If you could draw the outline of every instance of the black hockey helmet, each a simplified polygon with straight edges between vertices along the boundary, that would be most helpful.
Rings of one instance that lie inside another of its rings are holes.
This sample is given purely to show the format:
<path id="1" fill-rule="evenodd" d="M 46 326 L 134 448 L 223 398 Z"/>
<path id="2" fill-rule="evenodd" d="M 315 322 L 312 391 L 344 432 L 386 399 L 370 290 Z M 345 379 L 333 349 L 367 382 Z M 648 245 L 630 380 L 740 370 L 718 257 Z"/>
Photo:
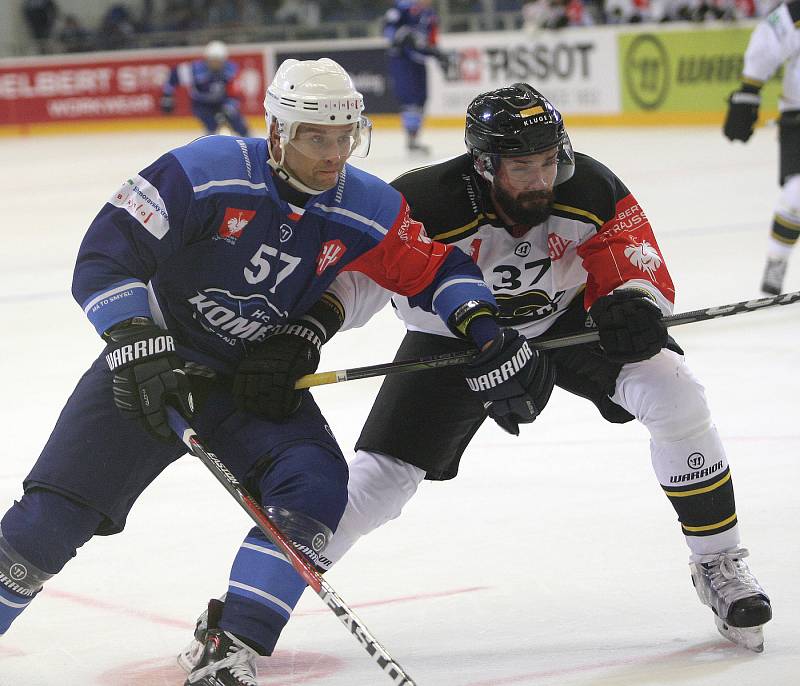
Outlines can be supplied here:
<path id="1" fill-rule="evenodd" d="M 560 113 L 542 94 L 525 82 L 515 84 L 478 95 L 468 106 L 466 116 L 465 143 L 474 161 L 476 171 L 491 183 L 501 157 L 529 155 L 558 147 L 558 167 L 555 186 L 571 178 L 574 172 L 574 153 Z"/>

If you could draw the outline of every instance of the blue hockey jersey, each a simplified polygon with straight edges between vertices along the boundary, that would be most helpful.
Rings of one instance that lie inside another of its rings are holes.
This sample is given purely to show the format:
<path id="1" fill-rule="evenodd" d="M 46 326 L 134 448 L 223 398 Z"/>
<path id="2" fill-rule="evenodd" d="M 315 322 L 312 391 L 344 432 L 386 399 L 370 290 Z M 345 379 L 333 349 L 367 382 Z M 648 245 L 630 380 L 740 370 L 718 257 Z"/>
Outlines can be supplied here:
<path id="1" fill-rule="evenodd" d="M 171 70 L 170 76 L 164 85 L 162 91 L 164 95 L 172 95 L 178 86 L 185 87 L 191 100 L 196 103 L 215 105 L 222 104 L 227 98 L 231 96 L 230 87 L 238 72 L 238 67 L 234 62 L 225 61 L 221 71 L 211 70 L 205 60 L 197 60 L 190 62 L 184 62 L 179 64 Z"/>
<path id="2" fill-rule="evenodd" d="M 438 38 L 438 16 L 432 8 L 419 5 L 415 0 L 397 0 L 394 6 L 387 11 L 384 20 L 384 36 L 390 40 L 389 56 L 402 57 L 421 63 L 425 62 L 425 57 L 435 54 L 437 50 L 436 46 Z"/>
<path id="3" fill-rule="evenodd" d="M 477 266 L 461 251 L 428 239 L 422 225 L 412 219 L 403 195 L 383 181 L 347 164 L 334 188 L 308 198 L 304 208 L 289 204 L 279 195 L 264 139 L 207 136 L 167 153 L 124 183 L 94 219 L 80 247 L 73 279 L 73 294 L 99 334 L 118 322 L 136 316 L 150 316 L 173 333 L 181 357 L 227 373 L 276 326 L 301 316 L 329 289 L 339 273 L 351 271 L 365 275 L 386 289 L 409 297 L 412 304 L 446 319 L 464 302 L 474 300 L 495 304 Z"/>

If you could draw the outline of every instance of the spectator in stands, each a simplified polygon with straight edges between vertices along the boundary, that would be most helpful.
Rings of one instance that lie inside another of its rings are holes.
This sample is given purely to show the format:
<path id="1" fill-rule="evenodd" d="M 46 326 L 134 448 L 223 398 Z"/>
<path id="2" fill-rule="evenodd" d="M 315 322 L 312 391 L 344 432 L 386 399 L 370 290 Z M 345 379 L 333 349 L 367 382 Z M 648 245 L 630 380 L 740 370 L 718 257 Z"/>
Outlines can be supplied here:
<path id="1" fill-rule="evenodd" d="M 58 34 L 58 40 L 60 41 L 62 48 L 65 52 L 83 52 L 95 49 L 92 36 L 89 30 L 84 27 L 75 15 L 69 14 L 64 17 L 63 24 Z"/>
<path id="2" fill-rule="evenodd" d="M 110 6 L 103 18 L 98 35 L 98 48 L 107 50 L 130 47 L 130 41 L 136 32 L 136 26 L 131 12 L 125 4 L 121 3 Z"/>
<path id="3" fill-rule="evenodd" d="M 169 31 L 185 31 L 194 28 L 196 23 L 194 16 L 194 12 L 192 0 L 166 0 L 161 15 L 160 24 L 162 30 Z"/>
<path id="4" fill-rule="evenodd" d="M 26 22 L 37 45 L 39 52 L 48 52 L 47 43 L 51 36 L 55 22 L 59 14 L 59 10 L 54 0 L 24 0 L 22 7 Z"/>
<path id="5" fill-rule="evenodd" d="M 275 19 L 277 23 L 296 24 L 305 26 L 316 27 L 320 25 L 321 17 L 321 9 L 319 3 L 315 0 L 283 0 L 280 5 L 275 14 Z"/>

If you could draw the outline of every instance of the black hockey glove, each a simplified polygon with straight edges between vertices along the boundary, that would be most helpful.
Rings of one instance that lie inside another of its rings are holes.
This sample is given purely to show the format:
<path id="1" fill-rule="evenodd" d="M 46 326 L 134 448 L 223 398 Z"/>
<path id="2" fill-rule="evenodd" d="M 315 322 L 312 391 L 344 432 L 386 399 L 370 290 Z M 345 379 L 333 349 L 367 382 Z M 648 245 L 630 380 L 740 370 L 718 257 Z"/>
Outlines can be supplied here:
<path id="1" fill-rule="evenodd" d="M 761 99 L 757 88 L 744 84 L 740 90 L 732 92 L 728 100 L 728 109 L 723 129 L 724 135 L 732 141 L 739 140 L 743 142 L 748 141 L 752 134 L 757 120 Z"/>
<path id="2" fill-rule="evenodd" d="M 527 340 L 514 329 L 501 329 L 489 346 L 477 356 L 473 362 L 466 366 L 465 377 L 469 388 L 480 395 L 488 415 L 502 428 L 513 435 L 519 435 L 519 424 L 533 422 L 544 408 L 550 397 L 555 381 L 555 368 L 546 356 L 532 349 Z"/>
<path id="3" fill-rule="evenodd" d="M 281 326 L 241 362 L 234 377 L 233 394 L 239 408 L 272 421 L 284 421 L 300 407 L 303 391 L 295 389 L 295 383 L 301 376 L 315 372 L 320 360 L 320 348 L 325 339 L 324 331 L 305 319 Z"/>
<path id="4" fill-rule="evenodd" d="M 167 421 L 166 406 L 170 401 L 188 420 L 193 412 L 193 403 L 189 381 L 183 369 L 183 364 L 175 353 L 174 341 L 169 332 L 158 327 L 148 318 L 136 317 L 109 330 L 104 335 L 108 343 L 106 358 L 109 369 L 114 372 L 112 389 L 115 405 L 128 417 L 139 420 L 147 431 L 159 440 L 170 442 L 177 440 Z"/>
<path id="5" fill-rule="evenodd" d="M 175 105 L 174 98 L 172 95 L 162 95 L 159 104 L 160 108 L 163 113 L 168 114 L 172 113 Z"/>
<path id="6" fill-rule="evenodd" d="M 663 320 L 662 312 L 655 302 L 641 291 L 630 289 L 622 289 L 597 299 L 590 309 L 591 316 L 599 330 L 600 344 L 609 360 L 619 363 L 639 362 L 654 356 L 667 344 L 667 330 Z"/>

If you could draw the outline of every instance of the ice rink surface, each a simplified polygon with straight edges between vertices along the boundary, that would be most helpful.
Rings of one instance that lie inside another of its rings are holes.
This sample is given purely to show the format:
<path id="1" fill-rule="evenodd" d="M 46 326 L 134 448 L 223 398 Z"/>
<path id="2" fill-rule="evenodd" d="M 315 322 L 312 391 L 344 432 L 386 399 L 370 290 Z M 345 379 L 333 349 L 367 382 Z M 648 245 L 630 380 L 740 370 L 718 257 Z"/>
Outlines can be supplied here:
<path id="1" fill-rule="evenodd" d="M 544 414 L 517 439 L 486 423 L 469 448 L 456 481 L 425 484 L 401 518 L 362 540 L 327 578 L 420 686 L 564 686 L 581 685 L 780 686 L 800 683 L 800 429 L 797 410 L 800 375 L 800 306 L 796 305 L 672 329 L 694 371 L 703 381 L 732 466 L 743 544 L 751 550 L 750 566 L 773 599 L 774 619 L 766 627 L 766 651 L 759 656 L 733 647 L 716 634 L 710 610 L 700 605 L 690 583 L 686 548 L 675 515 L 651 471 L 647 433 L 639 424 L 606 425 L 592 405 L 556 389 Z M 91 540 L 0 640 L 0 686 L 179 686 L 184 679 L 175 661 L 208 597 L 225 590 L 229 565 L 250 520 L 196 459 L 187 456 L 169 468 L 140 498 L 122 535 Z M 102 348 L 99 340 L 69 293 L 74 256 L 88 223 L 120 184 L 163 152 L 192 138 L 192 132 L 0 139 L 0 185 L 5 209 L 0 267 L 0 431 L 0 512 L 11 505 L 78 376 Z M 760 129 L 747 146 L 729 144 L 716 129 L 573 129 L 574 148 L 603 160 L 626 182 L 648 213 L 677 287 L 677 312 L 759 297 L 758 287 L 777 186 L 776 129 Z M 260 661 L 262 685 L 375 686 L 390 682 L 313 592 L 306 592 L 273 657 Z M 387 309 L 361 331 L 343 333 L 324 349 L 321 371 L 390 361 L 403 327 Z M 314 394 L 348 455 L 380 381 L 363 380 L 316 389 Z M 357 163 L 388 180 L 417 163 L 406 158 L 399 133 L 378 130 L 369 159 Z M 461 130 L 426 131 L 436 158 L 463 151 Z M 800 290 L 800 256 L 794 256 L 785 290 Z"/>

